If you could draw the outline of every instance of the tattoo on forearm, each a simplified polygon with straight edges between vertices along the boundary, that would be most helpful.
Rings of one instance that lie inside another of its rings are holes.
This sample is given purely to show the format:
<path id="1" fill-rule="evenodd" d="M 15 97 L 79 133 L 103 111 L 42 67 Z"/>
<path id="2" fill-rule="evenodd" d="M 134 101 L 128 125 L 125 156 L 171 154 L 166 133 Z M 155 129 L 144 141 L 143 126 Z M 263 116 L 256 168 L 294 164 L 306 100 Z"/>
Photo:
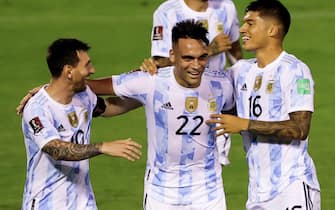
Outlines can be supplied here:
<path id="1" fill-rule="evenodd" d="M 62 160 L 75 161 L 87 159 L 96 156 L 100 154 L 99 148 L 101 147 L 101 143 L 95 144 L 88 144 L 84 145 L 80 144 L 76 144 L 59 140 L 53 140 L 48 143 L 42 148 L 42 151 L 47 153 L 51 156 L 56 160 Z"/>
<path id="2" fill-rule="evenodd" d="M 211 44 L 210 49 L 211 47 L 210 51 L 211 49 L 211 55 L 215 55 L 219 53 L 220 53 L 219 48 L 219 46 L 217 42 L 215 41 Z"/>
<path id="3" fill-rule="evenodd" d="M 271 136 L 279 138 L 290 139 L 306 139 L 308 135 L 311 121 L 311 112 L 302 111 L 300 112 L 296 112 L 290 113 L 290 120 L 278 122 L 270 122 L 250 120 L 248 130 L 258 135 L 267 136 Z"/>

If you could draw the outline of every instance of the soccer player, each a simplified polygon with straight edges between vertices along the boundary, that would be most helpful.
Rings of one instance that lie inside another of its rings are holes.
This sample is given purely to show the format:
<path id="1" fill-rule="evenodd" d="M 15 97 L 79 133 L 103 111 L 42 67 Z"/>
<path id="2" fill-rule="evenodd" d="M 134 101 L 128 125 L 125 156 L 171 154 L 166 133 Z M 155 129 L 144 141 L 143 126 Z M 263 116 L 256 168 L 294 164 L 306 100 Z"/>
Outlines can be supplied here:
<path id="1" fill-rule="evenodd" d="M 320 189 L 314 164 L 307 151 L 308 143 L 308 137 L 312 115 L 314 108 L 314 84 L 310 70 L 306 64 L 284 50 L 283 45 L 284 38 L 290 27 L 290 14 L 283 4 L 276 0 L 258 0 L 252 2 L 247 6 L 243 24 L 240 29 L 243 42 L 242 46 L 245 50 L 255 52 L 257 58 L 248 60 L 241 60 L 232 67 L 238 117 L 230 115 L 212 115 L 213 119 L 207 123 L 221 123 L 215 128 L 222 130 L 218 135 L 225 133 L 237 133 L 241 132 L 246 152 L 249 169 L 249 179 L 248 200 L 246 206 L 248 210 L 264 209 L 279 210 L 292 210 L 296 209 L 307 210 L 320 210 Z"/>
<path id="2" fill-rule="evenodd" d="M 93 210 L 97 208 L 89 176 L 89 158 L 102 154 L 125 158 L 132 161 L 137 160 L 140 156 L 140 145 L 132 140 L 128 139 L 90 144 L 90 129 L 92 116 L 110 116 L 123 113 L 127 110 L 127 105 L 117 107 L 97 96 L 86 86 L 85 79 L 95 72 L 89 56 L 87 52 L 90 48 L 87 44 L 75 39 L 59 39 L 52 43 L 48 50 L 47 61 L 52 78 L 50 84 L 43 86 L 27 103 L 23 112 L 22 124 L 27 156 L 27 171 L 22 206 L 22 210 L 36 210 L 40 209 L 57 210 Z"/>
<path id="3" fill-rule="evenodd" d="M 231 58 L 230 62 L 233 63 L 242 57 L 242 53 L 239 41 L 239 23 L 235 6 L 231 0 L 169 0 L 162 3 L 155 11 L 153 17 L 153 22 L 151 48 L 151 55 L 154 62 L 158 67 L 164 67 L 172 64 L 169 59 L 169 51 L 172 47 L 171 36 L 173 26 L 178 22 L 188 19 L 193 19 L 203 24 L 203 25 L 208 31 L 208 37 L 210 41 L 208 53 L 210 58 L 208 63 L 210 72 L 213 74 L 222 74 L 226 65 L 226 56 L 225 52 L 229 52 L 228 54 Z M 147 63 L 145 59 L 144 65 Z"/>
<path id="4" fill-rule="evenodd" d="M 207 46 L 209 42 L 207 38 L 207 31 L 201 24 L 190 20 L 178 22 L 172 30 L 172 49 L 169 56 L 174 65 L 160 69 L 158 73 L 152 76 L 147 72 L 138 71 L 102 79 L 89 81 L 89 84 L 97 94 L 115 94 L 119 96 L 132 98 L 141 102 L 145 106 L 147 128 L 148 144 L 147 165 L 145 178 L 144 209 L 149 210 L 168 210 L 191 209 L 197 210 L 210 209 L 226 210 L 226 205 L 223 184 L 221 174 L 222 167 L 218 159 L 218 153 L 216 149 L 216 138 L 211 126 L 206 125 L 205 121 L 213 113 L 219 113 L 221 109 L 229 110 L 234 106 L 232 84 L 226 77 L 219 78 L 204 73 L 208 58 Z"/>
<path id="5" fill-rule="evenodd" d="M 141 69 L 150 72 L 156 72 L 157 68 L 172 65 L 171 61 L 169 59 L 169 51 L 172 46 L 171 36 L 172 32 L 172 27 L 178 22 L 188 19 L 193 19 L 204 25 L 208 31 L 208 37 L 210 41 L 208 52 L 209 58 L 206 74 L 210 74 L 219 77 L 225 74 L 226 58 L 230 58 L 230 63 L 233 64 L 237 60 L 242 58 L 242 52 L 239 40 L 239 23 L 235 6 L 231 0 L 168 0 L 161 4 L 154 13 L 153 18 L 153 22 L 151 48 L 151 59 L 145 59 L 141 66 Z M 227 140 L 219 141 L 217 145 L 220 155 L 220 162 L 224 165 L 229 164 L 228 156 L 230 145 L 230 136 L 226 134 Z"/>

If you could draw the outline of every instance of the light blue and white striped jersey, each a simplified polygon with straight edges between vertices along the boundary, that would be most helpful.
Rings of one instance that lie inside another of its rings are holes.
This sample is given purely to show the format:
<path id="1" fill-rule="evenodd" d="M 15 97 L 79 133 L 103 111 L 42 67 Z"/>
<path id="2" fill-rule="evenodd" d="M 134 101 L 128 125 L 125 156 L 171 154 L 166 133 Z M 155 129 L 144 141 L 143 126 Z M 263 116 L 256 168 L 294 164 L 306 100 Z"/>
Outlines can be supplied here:
<path id="1" fill-rule="evenodd" d="M 231 68 L 234 78 L 235 97 L 239 117 L 262 121 L 284 121 L 289 119 L 289 113 L 300 111 L 314 111 L 314 84 L 311 73 L 308 67 L 294 56 L 283 51 L 277 59 L 263 68 L 258 67 L 255 59 L 246 60 L 242 60 L 237 63 Z M 249 168 L 249 191 L 248 202 L 261 202 L 272 198 L 277 195 L 286 188 L 290 184 L 296 180 L 300 180 L 305 182 L 314 189 L 319 189 L 319 185 L 314 164 L 307 151 L 308 139 L 292 139 L 291 144 L 277 143 L 266 143 L 270 140 L 263 137 L 254 135 L 248 132 L 243 132 L 242 134 L 245 149 L 247 153 L 247 160 Z"/>
<path id="2" fill-rule="evenodd" d="M 202 204 L 223 196 L 223 187 L 221 173 L 221 166 L 218 160 L 218 156 L 215 144 L 215 134 L 205 122 L 211 113 L 218 113 L 222 107 L 228 110 L 232 108 L 233 104 L 233 93 L 231 81 L 224 78 L 217 78 L 203 75 L 200 86 L 196 88 L 186 88 L 181 86 L 176 82 L 173 71 L 173 67 L 167 67 L 160 70 L 157 75 L 152 76 L 145 72 L 136 72 L 113 76 L 113 84 L 114 92 L 119 96 L 123 96 L 133 98 L 140 101 L 144 104 L 146 115 L 148 148 L 147 165 L 145 181 L 146 194 L 157 201 L 173 205 L 181 205 Z"/>
<path id="3" fill-rule="evenodd" d="M 183 0 L 168 0 L 161 4 L 154 13 L 153 18 L 152 38 L 151 47 L 151 55 L 154 56 L 169 57 L 169 50 L 172 49 L 172 27 L 178 22 L 188 19 L 193 19 L 202 22 L 206 27 L 208 31 L 208 38 L 211 42 L 219 33 L 223 32 L 229 36 L 232 42 L 239 40 L 239 23 L 235 6 L 231 0 L 209 0 L 209 8 L 204 12 L 198 12 L 189 8 Z M 215 56 L 211 56 L 209 59 L 209 71 L 214 74 L 218 74 L 225 69 L 226 61 L 226 56 L 224 52 Z"/>
<path id="4" fill-rule="evenodd" d="M 31 98 L 25 107 L 23 114 L 22 125 L 25 140 L 27 159 L 27 171 L 23 199 L 22 210 L 61 210 L 69 209 L 74 210 L 93 210 L 97 209 L 94 195 L 92 189 L 89 176 L 89 160 L 75 161 L 56 161 L 40 149 L 51 140 L 60 139 L 67 142 L 71 142 L 81 144 L 89 144 L 90 140 L 90 129 L 93 110 L 96 104 L 97 98 L 95 94 L 87 87 L 85 91 L 75 94 L 71 103 L 64 105 L 57 102 L 50 97 L 43 86 L 38 93 Z"/>

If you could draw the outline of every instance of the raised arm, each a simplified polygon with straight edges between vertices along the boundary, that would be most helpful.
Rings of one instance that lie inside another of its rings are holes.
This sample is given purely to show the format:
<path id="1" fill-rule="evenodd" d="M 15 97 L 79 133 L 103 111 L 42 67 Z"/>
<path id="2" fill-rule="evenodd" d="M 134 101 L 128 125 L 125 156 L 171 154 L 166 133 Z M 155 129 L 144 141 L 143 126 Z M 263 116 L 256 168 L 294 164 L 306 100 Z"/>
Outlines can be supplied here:
<path id="1" fill-rule="evenodd" d="M 100 78 L 92 80 L 93 79 L 87 79 L 87 84 L 95 94 L 100 95 L 115 95 L 114 92 L 112 83 L 112 79 L 111 77 L 107 77 L 105 78 Z"/>
<path id="2" fill-rule="evenodd" d="M 232 43 L 231 48 L 227 53 L 228 57 L 227 55 L 230 64 L 232 65 L 238 61 L 236 60 L 238 60 L 242 59 L 243 55 L 241 46 L 239 41 L 237 41 Z"/>
<path id="3" fill-rule="evenodd" d="M 142 104 L 138 101 L 134 99 L 128 98 L 113 97 L 109 97 L 105 99 L 106 108 L 105 111 L 101 116 L 105 117 L 109 117 L 119 115 L 135 109 L 142 106 Z"/>

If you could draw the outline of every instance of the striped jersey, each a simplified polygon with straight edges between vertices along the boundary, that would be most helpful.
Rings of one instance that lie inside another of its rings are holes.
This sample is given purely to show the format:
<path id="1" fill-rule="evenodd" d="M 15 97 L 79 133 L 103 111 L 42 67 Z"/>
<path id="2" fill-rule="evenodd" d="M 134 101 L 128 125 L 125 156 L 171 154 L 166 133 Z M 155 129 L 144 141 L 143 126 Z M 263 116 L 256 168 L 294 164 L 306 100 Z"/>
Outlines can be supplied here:
<path id="1" fill-rule="evenodd" d="M 239 117 L 262 121 L 284 121 L 289 119 L 289 113 L 300 111 L 314 111 L 314 84 L 311 73 L 308 67 L 294 56 L 283 51 L 277 59 L 263 68 L 258 67 L 255 59 L 246 60 L 242 60 L 237 63 L 231 69 L 233 73 L 234 77 L 235 98 Z M 275 142 L 277 141 L 268 137 L 254 135 L 248 132 L 242 132 L 244 148 L 247 153 L 247 160 L 249 168 L 249 190 L 248 202 L 261 202 L 273 198 L 281 192 L 297 179 L 305 182 L 314 189 L 319 189 L 319 185 L 314 164 L 307 151 L 308 143 L 308 139 L 292 139 L 291 143 L 267 143 L 268 141 Z"/>
<path id="2" fill-rule="evenodd" d="M 148 149 L 145 181 L 146 195 L 158 201 L 173 205 L 181 205 L 202 204 L 223 196 L 223 189 L 221 173 L 221 166 L 218 159 L 218 155 L 215 146 L 216 142 L 215 135 L 210 126 L 205 123 L 210 114 L 219 112 L 222 107 L 229 110 L 234 105 L 232 96 L 233 92 L 231 82 L 225 78 L 217 78 L 203 75 L 200 86 L 196 88 L 186 88 L 179 85 L 174 76 L 173 67 L 161 68 L 157 75 L 152 76 L 145 72 L 136 72 L 113 76 L 113 87 L 116 95 L 133 98 L 138 100 L 144 105 L 146 114 Z"/>
<path id="3" fill-rule="evenodd" d="M 167 0 L 158 7 L 154 13 L 153 18 L 152 38 L 151 45 L 151 55 L 154 56 L 169 57 L 169 50 L 172 49 L 172 29 L 176 23 L 188 19 L 193 19 L 202 23 L 208 30 L 208 38 L 211 42 L 219 33 L 223 32 L 230 37 L 231 41 L 234 42 L 239 39 L 239 25 L 236 8 L 231 0 L 209 0 L 209 6 L 205 12 L 198 12 L 189 8 L 183 0 Z M 224 70 L 226 63 L 226 57 L 225 53 L 221 53 L 210 57 L 208 65 L 211 73 L 218 74 Z"/>
<path id="4" fill-rule="evenodd" d="M 25 142 L 27 158 L 27 169 L 22 208 L 24 210 L 42 210 L 46 209 L 51 210 L 67 209 L 76 210 L 93 210 L 97 209 L 95 199 L 91 185 L 89 175 L 89 160 L 75 161 L 67 161 L 55 160 L 46 153 L 42 152 L 43 146 L 52 140 L 59 139 L 68 142 L 80 144 L 90 144 L 90 128 L 93 110 L 96 104 L 97 98 L 95 94 L 87 87 L 85 91 L 75 94 L 71 103 L 64 105 L 57 102 L 50 97 L 43 86 L 38 93 L 31 98 L 25 107 L 23 114 L 22 126 Z"/>

